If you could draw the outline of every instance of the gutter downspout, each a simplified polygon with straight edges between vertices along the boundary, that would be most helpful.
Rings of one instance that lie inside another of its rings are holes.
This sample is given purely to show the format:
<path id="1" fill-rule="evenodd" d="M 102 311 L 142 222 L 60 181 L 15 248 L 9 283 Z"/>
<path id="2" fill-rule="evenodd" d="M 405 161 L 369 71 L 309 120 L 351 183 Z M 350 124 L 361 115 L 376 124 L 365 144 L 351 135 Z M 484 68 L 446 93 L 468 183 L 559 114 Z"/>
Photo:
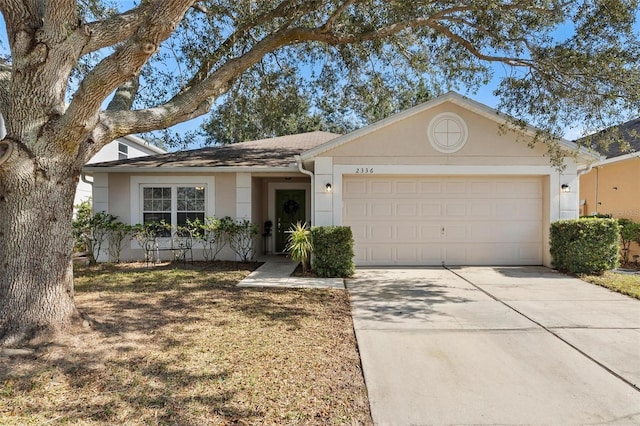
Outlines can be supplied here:
<path id="1" fill-rule="evenodd" d="M 577 173 L 578 184 L 579 184 L 579 180 L 580 176 L 581 176 L 590 172 L 591 172 L 594 167 L 594 163 L 590 163 L 585 169 L 581 170 L 580 169 Z M 596 166 L 595 192 L 595 205 L 596 213 L 598 210 L 598 177 L 598 169 Z M 585 214 L 590 214 L 586 210 L 585 208 Z"/>
<path id="2" fill-rule="evenodd" d="M 593 163 L 590 163 L 586 168 L 577 172 L 577 176 L 580 177 L 581 175 L 589 173 L 593 168 Z"/>
<path id="3" fill-rule="evenodd" d="M 80 176 L 80 180 L 84 183 L 88 184 L 91 188 L 91 209 L 93 212 L 93 183 L 94 183 L 92 174 L 90 175 L 92 179 L 90 180 L 86 179 L 89 177 L 86 173 L 81 173 Z M 75 208 L 74 206 L 74 210 L 75 212 Z"/>
<path id="4" fill-rule="evenodd" d="M 295 155 L 294 157 L 296 161 L 299 171 L 304 174 L 310 176 L 311 186 L 310 202 L 311 206 L 310 205 L 311 211 L 311 226 L 315 225 L 315 177 L 314 173 L 308 170 L 304 169 L 302 161 L 300 155 Z"/>
<path id="5" fill-rule="evenodd" d="M 84 173 L 81 173 L 80 177 L 81 181 L 90 185 L 93 186 L 93 180 L 89 180 L 87 179 L 88 175 Z"/>

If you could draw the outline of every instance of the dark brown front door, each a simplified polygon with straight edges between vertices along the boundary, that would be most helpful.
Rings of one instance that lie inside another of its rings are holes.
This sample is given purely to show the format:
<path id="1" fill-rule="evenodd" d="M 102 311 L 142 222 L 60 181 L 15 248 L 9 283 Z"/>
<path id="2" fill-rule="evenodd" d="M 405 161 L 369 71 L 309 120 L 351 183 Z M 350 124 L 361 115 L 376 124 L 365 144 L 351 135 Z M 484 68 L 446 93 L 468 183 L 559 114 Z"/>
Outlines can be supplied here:
<path id="1" fill-rule="evenodd" d="M 287 231 L 298 221 L 303 223 L 306 217 L 305 202 L 305 190 L 276 190 L 275 201 L 276 199 L 275 249 L 276 253 L 285 251 L 288 237 Z"/>

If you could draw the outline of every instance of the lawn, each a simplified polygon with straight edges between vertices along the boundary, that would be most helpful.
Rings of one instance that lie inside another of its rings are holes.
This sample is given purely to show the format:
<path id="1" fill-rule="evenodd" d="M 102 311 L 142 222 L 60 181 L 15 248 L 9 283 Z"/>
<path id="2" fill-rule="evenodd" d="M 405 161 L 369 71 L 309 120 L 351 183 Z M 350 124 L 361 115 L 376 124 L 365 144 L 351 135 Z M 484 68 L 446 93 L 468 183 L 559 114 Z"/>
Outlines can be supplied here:
<path id="1" fill-rule="evenodd" d="M 605 272 L 604 274 L 597 276 L 586 276 L 580 277 L 585 281 L 602 286 L 609 289 L 635 298 L 640 300 L 640 275 L 636 274 L 625 274 L 610 272 Z"/>
<path id="2" fill-rule="evenodd" d="M 255 264 L 217 263 L 176 270 L 170 266 L 147 269 L 142 265 L 76 267 L 76 298 L 79 309 L 90 316 L 95 325 L 55 345 L 39 348 L 30 355 L 0 357 L 0 424 L 156 424 L 191 425 L 250 424 L 372 424 L 352 325 L 348 295 L 342 290 L 239 289 L 234 285 L 255 268 Z"/>

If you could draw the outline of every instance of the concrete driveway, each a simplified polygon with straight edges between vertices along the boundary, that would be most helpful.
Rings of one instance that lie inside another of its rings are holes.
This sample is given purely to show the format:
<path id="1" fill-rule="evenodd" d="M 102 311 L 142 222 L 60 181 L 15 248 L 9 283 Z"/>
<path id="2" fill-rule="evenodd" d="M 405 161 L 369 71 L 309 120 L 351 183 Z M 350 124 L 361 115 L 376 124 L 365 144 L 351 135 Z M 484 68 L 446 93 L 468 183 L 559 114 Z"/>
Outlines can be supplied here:
<path id="1" fill-rule="evenodd" d="M 640 424 L 640 302 L 542 267 L 465 267 L 446 269 L 358 269 L 354 278 L 346 281 L 351 298 L 354 321 L 374 422 L 379 425 L 476 424 Z"/>

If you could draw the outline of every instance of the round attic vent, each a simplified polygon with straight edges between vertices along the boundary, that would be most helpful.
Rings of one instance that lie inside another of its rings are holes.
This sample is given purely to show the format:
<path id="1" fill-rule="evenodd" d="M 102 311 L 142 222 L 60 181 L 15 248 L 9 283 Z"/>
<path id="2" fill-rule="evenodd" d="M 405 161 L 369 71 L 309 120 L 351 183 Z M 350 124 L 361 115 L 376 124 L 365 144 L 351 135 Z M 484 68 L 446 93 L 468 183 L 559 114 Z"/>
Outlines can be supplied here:
<path id="1" fill-rule="evenodd" d="M 466 144 L 468 136 L 467 126 L 462 118 L 456 114 L 447 112 L 439 114 L 432 119 L 429 125 L 428 132 L 428 137 L 431 144 L 437 151 L 444 153 L 453 153 L 458 151 Z"/>

